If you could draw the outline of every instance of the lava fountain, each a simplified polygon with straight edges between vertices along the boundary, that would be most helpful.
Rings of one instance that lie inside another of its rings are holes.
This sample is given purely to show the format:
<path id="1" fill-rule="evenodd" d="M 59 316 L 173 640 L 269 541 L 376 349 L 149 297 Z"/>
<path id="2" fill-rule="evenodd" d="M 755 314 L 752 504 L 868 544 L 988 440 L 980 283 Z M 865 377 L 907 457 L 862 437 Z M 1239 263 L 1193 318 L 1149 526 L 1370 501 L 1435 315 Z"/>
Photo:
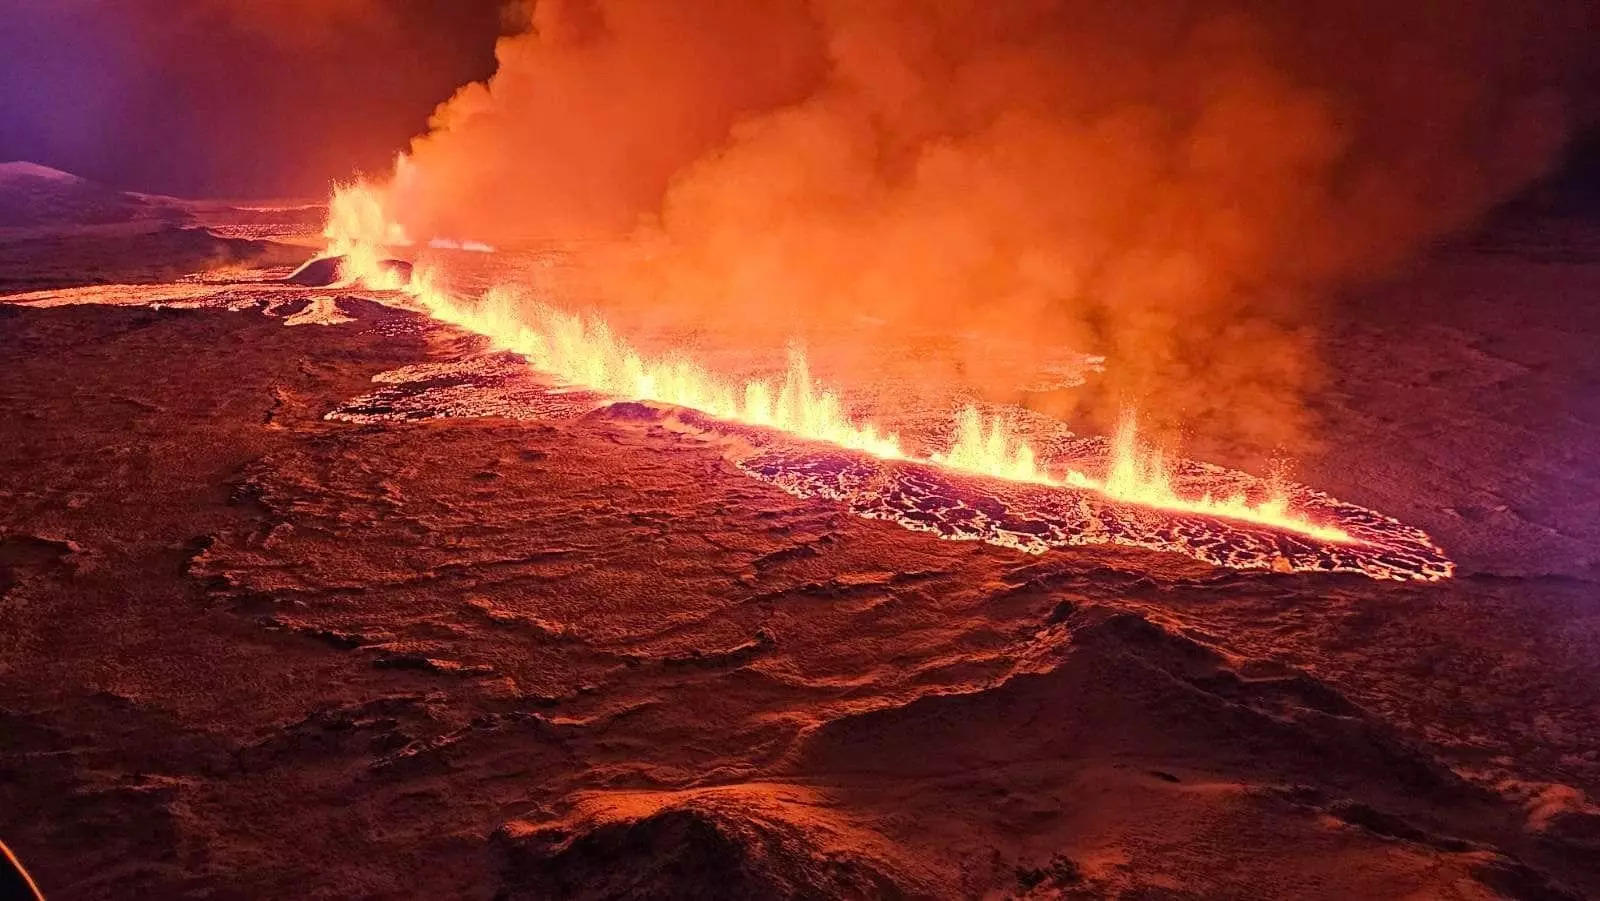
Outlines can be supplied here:
<path id="1" fill-rule="evenodd" d="M 1112 534 L 1099 540 L 1168 550 L 1172 540 L 1161 535 L 1210 521 L 1223 531 L 1275 536 L 1268 543 L 1286 541 L 1305 552 L 1293 559 L 1267 546 L 1247 554 L 1190 552 L 1210 562 L 1241 569 L 1348 570 L 1384 578 L 1440 579 L 1453 575 L 1453 566 L 1423 532 L 1304 488 L 1297 504 L 1289 486 L 1274 479 L 1252 493 L 1238 487 L 1225 494 L 1181 494 L 1175 476 L 1180 465 L 1140 440 L 1134 416 L 1126 415 L 1106 449 L 1104 472 L 1098 476 L 1045 460 L 1006 416 L 986 416 L 970 405 L 956 413 L 951 446 L 927 454 L 909 449 L 897 435 L 849 412 L 838 393 L 812 378 L 804 353 L 792 348 L 781 380 L 735 380 L 719 375 L 680 353 L 651 357 L 639 352 L 597 316 L 573 313 L 527 299 L 513 286 L 495 286 L 477 298 L 460 297 L 444 288 L 435 273 L 419 268 L 411 272 L 386 264 L 389 247 L 410 245 L 403 232 L 387 220 L 379 193 L 360 182 L 335 188 L 326 235 L 329 255 L 339 255 L 342 279 L 372 290 L 399 292 L 435 320 L 484 337 L 494 349 L 520 355 L 533 368 L 564 383 L 621 400 L 650 401 L 680 407 L 730 424 L 774 431 L 809 442 L 818 442 L 887 462 L 1020 486 L 1024 489 L 1093 497 L 1126 519 L 1143 520 L 1151 538 Z M 785 474 L 741 466 L 793 492 L 849 501 L 860 493 L 827 476 L 814 485 Z M 1013 538 L 997 542 L 1035 551 L 1043 549 L 1038 541 Z M 1087 543 L 1068 533 L 1047 546 Z M 1104 516 L 1089 516 L 1086 527 L 1103 529 Z M 945 537 L 986 537 L 959 529 Z"/>

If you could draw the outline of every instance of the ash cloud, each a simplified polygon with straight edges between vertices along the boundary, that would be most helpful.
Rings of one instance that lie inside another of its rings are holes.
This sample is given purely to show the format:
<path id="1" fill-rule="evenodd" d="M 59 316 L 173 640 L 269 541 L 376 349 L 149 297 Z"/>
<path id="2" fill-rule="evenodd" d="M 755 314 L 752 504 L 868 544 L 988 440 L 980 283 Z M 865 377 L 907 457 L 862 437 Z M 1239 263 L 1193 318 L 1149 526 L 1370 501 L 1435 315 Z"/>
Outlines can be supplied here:
<path id="1" fill-rule="evenodd" d="M 748 322 L 752 332 L 806 335 L 817 323 L 862 323 L 861 369 L 918 352 L 888 336 L 940 334 L 969 349 L 928 376 L 956 380 L 996 400 L 1019 400 L 1101 427 L 1126 405 L 1137 405 L 1152 424 L 1223 433 L 1255 449 L 1301 445 L 1307 430 L 1301 400 L 1318 378 L 1308 338 L 1336 288 L 1383 273 L 1430 241 L 1466 225 L 1549 166 L 1578 117 L 1593 13 L 1586 2 L 1124 3 L 1048 0 L 544 0 L 526 8 L 528 30 L 500 41 L 496 76 L 458 91 L 415 144 L 390 201 L 410 230 L 497 240 L 622 236 L 624 251 L 598 268 L 601 289 L 680 317 Z M 1106 372 L 1083 390 L 1022 398 L 1015 382 L 999 378 L 976 335 L 1039 352 L 1064 345 L 1106 356 Z"/>

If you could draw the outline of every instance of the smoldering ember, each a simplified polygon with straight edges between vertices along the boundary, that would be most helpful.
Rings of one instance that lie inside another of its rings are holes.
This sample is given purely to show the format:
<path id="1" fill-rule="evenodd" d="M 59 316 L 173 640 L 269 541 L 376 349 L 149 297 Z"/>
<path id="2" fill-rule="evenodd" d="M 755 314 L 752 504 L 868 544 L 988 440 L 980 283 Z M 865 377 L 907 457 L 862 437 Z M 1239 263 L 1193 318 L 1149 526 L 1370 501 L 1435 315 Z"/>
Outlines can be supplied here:
<path id="1" fill-rule="evenodd" d="M 18 5 L 1 31 L 0 183 L 0 894 L 7 898 L 1600 898 L 1600 111 L 1600 10 L 1588 2 L 966 0 L 73 0 Z"/>

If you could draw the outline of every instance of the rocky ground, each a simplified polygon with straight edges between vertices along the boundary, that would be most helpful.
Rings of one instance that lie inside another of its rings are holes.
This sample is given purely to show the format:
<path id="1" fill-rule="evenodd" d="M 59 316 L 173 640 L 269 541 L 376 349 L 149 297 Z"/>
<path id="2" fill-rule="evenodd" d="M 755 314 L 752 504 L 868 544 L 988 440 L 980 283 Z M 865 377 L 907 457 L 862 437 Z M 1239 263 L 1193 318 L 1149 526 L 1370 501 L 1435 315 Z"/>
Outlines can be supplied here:
<path id="1" fill-rule="evenodd" d="M 50 897 L 1490 897 L 1561 898 L 1600 895 L 1600 630 L 1596 309 L 1600 262 L 1579 230 L 1551 225 L 1442 250 L 1412 274 L 1354 298 L 1323 337 L 1332 383 L 1318 400 L 1327 448 L 1299 470 L 1306 482 L 1426 529 L 1458 562 L 1457 578 L 1429 585 L 1344 574 L 1236 573 L 1173 554 L 1097 546 L 1031 554 L 983 543 L 943 541 L 748 477 L 712 441 L 631 406 L 404 421 L 324 418 L 374 390 L 373 376 L 459 353 L 458 339 L 371 300 L 254 288 L 232 309 L 147 304 L 216 287 L 106 289 L 108 304 L 0 305 L 0 828 Z M 57 257 L 123 254 L 60 237 L 2 259 L 15 286 Z"/>

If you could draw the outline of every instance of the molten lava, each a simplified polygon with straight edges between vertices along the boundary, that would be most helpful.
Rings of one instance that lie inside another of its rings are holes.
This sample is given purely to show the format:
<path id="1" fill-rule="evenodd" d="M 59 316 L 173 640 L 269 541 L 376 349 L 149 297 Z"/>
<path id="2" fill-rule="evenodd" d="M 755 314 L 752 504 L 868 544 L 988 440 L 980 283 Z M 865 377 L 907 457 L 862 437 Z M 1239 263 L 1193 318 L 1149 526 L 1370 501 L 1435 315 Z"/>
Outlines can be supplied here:
<path id="1" fill-rule="evenodd" d="M 335 185 L 328 204 L 328 220 L 322 235 L 329 241 L 328 249 L 331 254 L 342 255 L 376 253 L 386 247 L 408 246 L 412 243 L 403 228 L 388 216 L 382 194 L 362 180 L 350 183 Z"/>
<path id="2" fill-rule="evenodd" d="M 432 286 L 426 272 L 405 288 L 434 318 L 489 338 L 495 347 L 524 356 L 532 366 L 573 384 L 620 398 L 655 401 L 698 410 L 712 416 L 775 429 L 888 458 L 904 458 L 898 438 L 851 419 L 836 393 L 819 387 L 811 377 L 804 354 L 792 350 L 785 378 L 778 384 L 754 380 L 736 385 L 683 358 L 647 359 L 618 337 L 598 318 L 572 315 L 541 304 L 524 304 L 510 289 L 492 289 L 475 303 L 466 303 Z"/>
<path id="3" fill-rule="evenodd" d="M 1228 518 L 1304 534 L 1330 543 L 1355 541 L 1347 532 L 1334 526 L 1316 523 L 1290 509 L 1288 496 L 1282 490 L 1255 504 L 1243 493 L 1217 499 L 1208 493 L 1196 498 L 1181 497 L 1174 488 L 1172 475 L 1161 449 L 1143 446 L 1138 437 L 1136 418 L 1126 413 L 1114 437 L 1106 475 L 1099 480 L 1073 468 L 1056 477 L 1040 465 L 1037 454 L 1003 418 L 995 417 L 986 424 L 977 409 L 968 406 L 959 416 L 955 444 L 946 452 L 932 454 L 931 461 L 950 468 L 1020 482 L 1091 490 L 1117 501 L 1173 511 Z"/>
<path id="4" fill-rule="evenodd" d="M 1011 422 L 998 416 L 987 419 L 972 406 L 957 414 L 953 443 L 946 451 L 923 455 L 906 450 L 897 436 L 851 415 L 837 393 L 813 381 L 803 353 L 792 349 L 784 378 L 776 383 L 758 380 L 739 382 L 719 376 L 681 355 L 648 358 L 613 333 L 602 320 L 527 301 L 511 288 L 495 287 L 476 300 L 463 299 L 442 288 L 432 274 L 420 268 L 408 280 L 384 264 L 386 246 L 409 243 L 401 230 L 387 221 L 381 194 L 360 182 L 335 189 L 328 224 L 329 251 L 343 255 L 342 277 L 372 289 L 403 291 L 435 319 L 486 337 L 496 348 L 522 355 L 530 365 L 565 382 L 619 398 L 654 401 L 696 410 L 717 418 L 771 429 L 892 460 L 906 460 L 1007 481 L 1092 491 L 1117 502 L 1154 509 L 1223 518 L 1306 536 L 1326 543 L 1360 543 L 1341 527 L 1314 521 L 1291 507 L 1286 490 L 1255 501 L 1245 495 L 1185 497 L 1174 487 L 1173 471 L 1161 452 L 1140 442 L 1133 416 L 1125 417 L 1113 440 L 1105 475 L 1099 478 L 1071 468 L 1053 473 Z"/>

